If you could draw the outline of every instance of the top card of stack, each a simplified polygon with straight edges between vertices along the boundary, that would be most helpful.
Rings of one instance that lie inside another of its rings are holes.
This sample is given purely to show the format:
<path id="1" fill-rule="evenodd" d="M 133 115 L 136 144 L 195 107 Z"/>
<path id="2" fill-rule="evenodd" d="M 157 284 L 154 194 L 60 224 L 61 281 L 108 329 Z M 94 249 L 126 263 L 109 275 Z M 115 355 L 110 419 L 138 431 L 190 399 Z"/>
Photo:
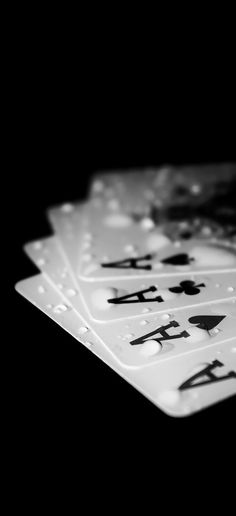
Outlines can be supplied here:
<path id="1" fill-rule="evenodd" d="M 116 278 L 138 277 L 201 273 L 236 271 L 236 166 L 231 164 L 197 167 L 187 167 L 179 169 L 168 167 L 157 170 L 146 170 L 135 172 L 100 174 L 92 182 L 90 192 L 90 200 L 85 206 L 83 212 L 83 221 L 84 227 L 78 259 L 77 275 L 84 280 L 100 280 Z M 88 241 L 89 236 L 89 253 L 84 243 Z"/>

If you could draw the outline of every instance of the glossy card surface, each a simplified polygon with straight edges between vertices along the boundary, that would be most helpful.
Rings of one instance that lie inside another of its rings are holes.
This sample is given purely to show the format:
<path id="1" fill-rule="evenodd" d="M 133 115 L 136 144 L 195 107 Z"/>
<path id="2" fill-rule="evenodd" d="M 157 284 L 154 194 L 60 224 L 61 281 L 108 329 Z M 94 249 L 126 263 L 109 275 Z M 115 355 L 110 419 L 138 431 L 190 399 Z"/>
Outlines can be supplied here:
<path id="1" fill-rule="evenodd" d="M 176 417 L 183 417 L 203 409 L 236 393 L 236 341 L 220 344 L 203 352 L 187 355 L 184 361 L 178 357 L 169 362 L 152 365 L 149 369 L 143 368 L 137 370 L 123 369 L 113 358 L 104 346 L 96 338 L 90 328 L 84 326 L 84 322 L 69 305 L 65 304 L 64 300 L 42 274 L 22 281 L 16 285 L 16 290 L 83 344 L 91 351 L 106 363 L 115 371 L 167 414 Z"/>
<path id="2" fill-rule="evenodd" d="M 221 273 L 191 276 L 163 277 L 145 283 L 141 280 L 135 279 L 108 281 L 104 281 L 102 285 L 95 282 L 88 282 L 75 278 L 76 288 L 80 293 L 80 304 L 83 300 L 89 316 L 98 322 L 107 322 L 136 317 L 142 317 L 146 314 L 162 314 L 183 308 L 235 298 L 236 292 L 236 270 L 231 273 Z M 65 265 L 58 241 L 56 237 L 51 237 L 46 239 L 30 243 L 24 247 L 27 254 L 41 270 L 47 272 L 54 281 L 64 292 L 66 296 L 71 288 L 63 289 L 65 282 Z M 76 307 L 77 296 L 74 301 Z"/>
<path id="3" fill-rule="evenodd" d="M 98 323 L 90 318 L 87 313 L 78 290 L 74 291 L 70 303 L 75 307 L 78 313 L 82 313 L 92 327 L 95 333 L 105 344 L 113 355 L 126 367 L 138 367 L 149 366 L 154 362 L 169 360 L 176 356 L 185 354 L 214 345 L 221 341 L 232 340 L 235 336 L 236 297 L 224 302 L 220 301 L 213 304 L 201 305 L 192 308 L 152 315 L 148 312 L 143 313 L 143 318 L 123 320 L 106 324 Z M 55 275 L 65 274 L 63 260 L 61 266 L 61 271 L 50 264 L 49 253 L 45 247 L 45 253 L 48 257 L 43 264 L 41 259 L 40 263 L 49 280 L 56 284 L 56 288 L 62 293 L 64 283 L 58 283 Z M 65 288 L 70 290 L 70 284 L 64 282 Z"/>
<path id="4" fill-rule="evenodd" d="M 149 227 L 145 225 L 145 218 L 138 221 L 121 211 L 108 208 L 101 202 L 87 204 L 84 210 L 85 230 L 83 235 L 81 252 L 76 273 L 84 280 L 100 280 L 116 278 L 124 279 L 130 277 L 141 277 L 198 273 L 219 272 L 223 271 L 229 272 L 236 268 L 236 243 L 219 240 L 215 238 L 192 238 L 191 240 L 181 241 L 166 235 L 161 226 Z M 89 248 L 85 247 L 89 234 Z"/>

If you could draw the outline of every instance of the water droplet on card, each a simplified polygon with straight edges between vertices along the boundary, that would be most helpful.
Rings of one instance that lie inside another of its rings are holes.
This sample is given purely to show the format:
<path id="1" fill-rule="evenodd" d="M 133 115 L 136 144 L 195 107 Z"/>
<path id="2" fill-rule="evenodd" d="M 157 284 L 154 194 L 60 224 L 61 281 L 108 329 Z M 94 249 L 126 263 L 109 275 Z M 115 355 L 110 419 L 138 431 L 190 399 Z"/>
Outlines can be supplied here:
<path id="1" fill-rule="evenodd" d="M 89 328 L 85 326 L 81 326 L 78 330 L 78 332 L 81 336 L 82 335 L 88 332 L 89 330 Z"/>
<path id="2" fill-rule="evenodd" d="M 68 289 L 67 289 L 66 293 L 68 297 L 72 297 L 76 296 L 77 292 L 75 289 L 70 288 Z"/>
<path id="3" fill-rule="evenodd" d="M 66 203 L 62 205 L 61 210 L 62 212 L 68 214 L 66 213 L 71 213 L 73 211 L 74 207 L 71 203 Z"/>
<path id="4" fill-rule="evenodd" d="M 91 241 L 93 237 L 92 234 L 93 233 L 87 232 L 83 235 L 84 240 L 90 241 L 90 239 Z"/>
<path id="5" fill-rule="evenodd" d="M 169 320 L 171 317 L 171 315 L 167 313 L 166 313 L 162 315 L 161 314 L 161 319 L 164 320 Z"/>
<path id="6" fill-rule="evenodd" d="M 191 187 L 191 192 L 195 195 L 197 195 L 201 193 L 201 185 L 199 184 L 193 184 Z"/>
<path id="7" fill-rule="evenodd" d="M 188 229 L 189 227 L 189 223 L 187 221 L 183 221 L 179 223 L 179 228 L 182 229 Z"/>
<path id="8" fill-rule="evenodd" d="M 120 203 L 119 203 L 118 199 L 110 199 L 107 204 L 108 208 L 113 211 L 118 211 L 120 207 Z"/>
<path id="9" fill-rule="evenodd" d="M 86 341 L 83 343 L 87 348 L 91 348 L 93 345 L 94 344 L 90 341 Z"/>
<path id="10" fill-rule="evenodd" d="M 153 310 L 150 308 L 144 308 L 142 311 L 142 313 L 149 313 Z"/>
<path id="11" fill-rule="evenodd" d="M 143 218 L 140 223 L 142 229 L 146 230 L 147 231 L 148 231 L 154 228 L 155 226 L 155 224 L 152 219 L 147 217 L 148 218 Z"/>
<path id="12" fill-rule="evenodd" d="M 233 292 L 235 290 L 234 287 L 231 286 L 227 288 L 228 293 L 229 292 Z"/>
<path id="13" fill-rule="evenodd" d="M 143 356 L 148 357 L 158 354 L 162 349 L 162 347 L 160 343 L 154 340 L 148 340 L 141 346 L 140 350 L 140 354 Z"/>
<path id="14" fill-rule="evenodd" d="M 67 311 L 68 310 L 68 306 L 64 304 L 58 304 L 58 305 L 54 307 L 53 312 L 59 314 Z"/>
<path id="15" fill-rule="evenodd" d="M 145 325 L 149 324 L 150 323 L 146 320 L 142 320 L 140 323 L 140 325 L 144 326 Z"/>
<path id="16" fill-rule="evenodd" d="M 180 402 L 181 398 L 180 392 L 177 390 L 167 390 L 163 391 L 159 394 L 158 399 L 159 403 L 163 404 L 167 406 L 174 406 Z"/>
<path id="17" fill-rule="evenodd" d="M 101 180 L 97 180 L 93 183 L 92 190 L 95 193 L 101 193 L 103 190 L 104 188 L 104 184 Z"/>
<path id="18" fill-rule="evenodd" d="M 38 262 L 36 262 L 39 267 L 41 267 L 45 265 L 46 264 L 46 260 L 43 258 L 41 258 L 36 261 Z"/>
<path id="19" fill-rule="evenodd" d="M 205 236 L 210 236 L 212 233 L 212 229 L 210 227 L 206 226 L 202 228 L 201 233 Z"/>
<path id="20" fill-rule="evenodd" d="M 41 250 L 43 246 L 42 242 L 38 241 L 33 244 L 33 249 L 36 250 Z"/>
<path id="21" fill-rule="evenodd" d="M 211 334 L 215 334 L 215 335 L 219 333 L 220 333 L 221 330 L 217 328 L 214 328 L 211 332 Z"/>
<path id="22" fill-rule="evenodd" d="M 170 244 L 171 242 L 169 238 L 162 234 L 156 234 L 152 233 L 154 234 L 150 234 L 146 241 L 146 248 L 150 251 L 152 252 L 157 251 Z"/>
<path id="23" fill-rule="evenodd" d="M 88 276 L 93 273 L 97 271 L 99 267 L 98 266 L 97 264 L 91 264 L 85 268 L 84 271 L 84 275 L 87 276 Z"/>
<path id="24" fill-rule="evenodd" d="M 187 328 L 186 330 L 189 335 L 188 337 L 184 338 L 184 340 L 188 343 L 195 343 L 193 344 L 200 342 L 207 340 L 208 340 L 211 338 L 209 334 L 206 330 L 200 328 L 194 327 L 189 327 L 191 328 Z"/>
<path id="25" fill-rule="evenodd" d="M 46 290 L 44 286 L 40 285 L 38 288 L 38 292 L 41 294 L 45 293 Z"/>
<path id="26" fill-rule="evenodd" d="M 113 304 L 108 302 L 109 299 L 113 299 L 117 297 L 118 292 L 116 288 L 109 287 L 111 288 L 100 288 L 93 291 L 91 295 L 91 299 L 94 306 L 98 309 L 102 310 L 106 310 L 110 309 L 116 305 Z"/>
<path id="27" fill-rule="evenodd" d="M 135 246 L 131 244 L 129 244 L 124 247 L 124 251 L 127 253 L 131 253 L 136 250 Z"/>
<path id="28" fill-rule="evenodd" d="M 91 248 L 91 242 L 89 241 L 85 241 L 82 245 L 82 250 L 86 250 L 90 248 Z"/>
<path id="29" fill-rule="evenodd" d="M 50 309 L 54 307 L 53 306 L 52 304 L 47 304 L 46 307 Z"/>

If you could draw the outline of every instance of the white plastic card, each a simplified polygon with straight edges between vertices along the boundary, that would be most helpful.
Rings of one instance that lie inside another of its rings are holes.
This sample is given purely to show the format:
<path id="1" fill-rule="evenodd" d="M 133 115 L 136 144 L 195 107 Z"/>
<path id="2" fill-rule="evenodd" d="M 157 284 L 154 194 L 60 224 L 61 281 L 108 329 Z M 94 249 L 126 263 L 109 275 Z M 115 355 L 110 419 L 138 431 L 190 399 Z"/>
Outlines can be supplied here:
<path id="1" fill-rule="evenodd" d="M 230 273 L 213 273 L 208 275 L 204 274 L 187 276 L 187 275 L 167 277 L 153 278 L 144 281 L 140 279 L 112 280 L 109 281 L 105 280 L 102 284 L 95 282 L 89 282 L 82 280 L 77 280 L 82 298 L 91 317 L 98 322 L 110 322 L 122 319 L 139 318 L 144 316 L 144 314 L 158 314 L 175 311 L 185 308 L 190 308 L 199 305 L 214 303 L 220 300 L 226 300 L 235 297 L 236 293 L 236 268 L 235 271 Z"/>
<path id="2" fill-rule="evenodd" d="M 226 342 L 235 338 L 236 305 L 236 296 L 230 300 L 213 303 L 160 314 L 151 314 L 145 311 L 141 319 L 126 319 L 108 324 L 99 323 L 91 319 L 86 311 L 79 291 L 72 288 L 73 282 L 71 276 L 66 277 L 65 263 L 57 258 L 50 251 L 49 245 L 39 242 L 34 245 L 40 253 L 36 262 L 62 295 L 66 297 L 69 291 L 72 295 L 69 303 L 86 319 L 96 335 L 105 344 L 116 359 L 124 366 L 132 368 L 147 366 L 151 364 L 170 360 L 174 357 L 181 356 L 214 346 L 221 341 Z"/>
<path id="3" fill-rule="evenodd" d="M 203 409 L 236 393 L 236 339 L 200 350 L 182 357 L 177 357 L 172 360 L 158 364 L 152 364 L 149 368 L 129 369 L 123 368 L 112 356 L 107 349 L 94 334 L 92 330 L 84 325 L 84 321 L 56 290 L 43 275 L 41 274 L 19 282 L 16 286 L 17 291 L 82 343 L 107 364 L 116 372 L 167 414 L 176 417 L 183 417 Z"/>
<path id="4" fill-rule="evenodd" d="M 224 246 L 217 241 L 193 240 L 184 243 L 178 240 L 173 242 L 156 227 L 150 227 L 138 222 L 126 215 L 112 212 L 104 207 L 100 201 L 92 204 L 74 205 L 68 204 L 49 210 L 48 214 L 50 222 L 58 237 L 61 244 L 61 249 L 69 262 L 75 276 L 88 281 L 102 281 L 106 280 L 133 278 L 155 277 L 200 274 L 210 274 L 214 272 L 234 272 L 236 265 L 236 243 L 231 243 L 230 247 L 226 241 Z M 107 219 L 112 221 L 112 225 L 107 224 Z"/>
<path id="5" fill-rule="evenodd" d="M 145 313 L 154 314 L 176 311 L 182 308 L 205 304 L 234 298 L 236 294 L 236 270 L 231 273 L 214 273 L 207 275 L 200 275 L 169 277 L 154 278 L 144 283 L 142 279 L 133 279 L 109 281 L 105 280 L 102 285 L 95 282 L 87 282 L 76 278 L 76 283 L 89 316 L 98 322 L 111 322 L 117 320 L 136 317 L 143 317 Z M 63 284 L 55 271 L 59 270 L 63 273 L 64 262 L 56 237 L 50 238 L 27 244 L 25 250 L 29 257 L 46 272 L 50 271 L 50 275 L 59 285 Z M 46 259 L 47 268 L 42 267 Z"/>
<path id="6" fill-rule="evenodd" d="M 50 208 L 47 213 L 49 221 L 53 230 L 57 236 L 61 251 L 68 262 L 74 274 L 78 266 L 78 258 L 82 250 L 88 249 L 90 244 L 89 242 L 89 237 L 86 242 L 83 242 L 82 235 L 86 241 L 84 227 L 85 224 L 83 215 L 85 203 L 81 203 L 75 204 L 67 203 L 57 207 Z"/>
<path id="7" fill-rule="evenodd" d="M 146 225 L 144 217 L 138 221 L 134 218 L 122 212 L 119 207 L 108 207 L 101 201 L 86 203 L 84 210 L 84 229 L 81 251 L 78 257 L 78 266 L 76 272 L 83 280 L 100 280 L 117 278 L 124 279 L 128 277 L 142 277 L 183 274 L 194 274 L 225 271 L 230 272 L 236 268 L 236 243 L 220 242 L 215 239 L 192 239 L 188 241 L 179 241 L 169 237 L 157 226 Z"/>
<path id="8" fill-rule="evenodd" d="M 142 212 L 148 214 L 150 205 L 160 206 L 165 210 L 165 205 L 175 202 L 181 204 L 187 199 L 191 204 L 198 203 L 199 197 L 202 199 L 209 196 L 212 187 L 218 181 L 223 179 L 228 182 L 236 172 L 234 164 L 229 164 L 198 166 L 189 166 L 174 168 L 167 164 L 156 168 L 136 169 L 123 171 L 103 172 L 97 173 L 91 182 L 90 191 L 90 197 L 94 199 L 101 199 L 105 202 L 113 204 L 116 199 L 125 212 L 141 213 Z"/>

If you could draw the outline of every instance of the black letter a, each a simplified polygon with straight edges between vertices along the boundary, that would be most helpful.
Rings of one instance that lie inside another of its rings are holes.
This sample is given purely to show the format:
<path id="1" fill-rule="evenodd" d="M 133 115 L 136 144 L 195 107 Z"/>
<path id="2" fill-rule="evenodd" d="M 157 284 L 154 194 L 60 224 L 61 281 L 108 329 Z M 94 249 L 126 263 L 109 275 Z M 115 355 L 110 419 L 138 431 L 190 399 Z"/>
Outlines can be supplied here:
<path id="1" fill-rule="evenodd" d="M 129 258 L 122 260 L 114 262 L 106 263 L 100 265 L 104 268 L 122 268 L 126 269 L 130 268 L 137 269 L 151 270 L 152 268 L 151 264 L 147 265 L 142 265 L 144 266 L 138 265 L 139 260 L 140 261 L 146 260 L 150 260 L 152 259 L 152 255 L 150 254 L 144 255 L 146 256 L 135 258 Z"/>
<path id="2" fill-rule="evenodd" d="M 161 296 L 157 296 L 152 298 L 146 298 L 143 294 L 150 292 L 154 292 L 158 290 L 155 286 L 151 286 L 150 288 L 132 293 L 130 294 L 115 298 L 108 299 L 108 303 L 117 304 L 131 303 L 152 302 L 163 302 L 163 300 Z M 131 299 L 133 298 L 137 297 L 136 298 L 138 299 Z"/>
<path id="3" fill-rule="evenodd" d="M 232 371 L 225 375 L 220 377 L 215 376 L 213 372 L 212 372 L 216 367 L 220 367 L 224 366 L 224 364 L 217 360 L 215 360 L 207 366 L 201 371 L 197 373 L 191 377 L 186 381 L 180 385 L 179 390 L 183 390 L 200 386 L 212 383 L 217 382 L 231 378 L 235 378 L 236 380 L 236 372 Z M 200 379 L 203 378 L 202 381 L 195 383 L 195 380 Z"/>
<path id="4" fill-rule="evenodd" d="M 177 327 L 180 325 L 175 321 L 171 321 L 170 323 L 164 326 L 160 326 L 155 330 L 134 340 L 130 342 L 131 345 L 135 345 L 142 344 L 147 340 L 150 340 L 151 337 L 158 342 L 161 343 L 161 341 L 170 340 L 176 339 L 184 337 L 185 338 L 189 336 L 189 335 L 186 330 L 178 334 L 173 335 L 169 335 L 166 330 L 172 327 Z M 162 335 L 158 337 L 153 337 L 158 334 Z"/>

